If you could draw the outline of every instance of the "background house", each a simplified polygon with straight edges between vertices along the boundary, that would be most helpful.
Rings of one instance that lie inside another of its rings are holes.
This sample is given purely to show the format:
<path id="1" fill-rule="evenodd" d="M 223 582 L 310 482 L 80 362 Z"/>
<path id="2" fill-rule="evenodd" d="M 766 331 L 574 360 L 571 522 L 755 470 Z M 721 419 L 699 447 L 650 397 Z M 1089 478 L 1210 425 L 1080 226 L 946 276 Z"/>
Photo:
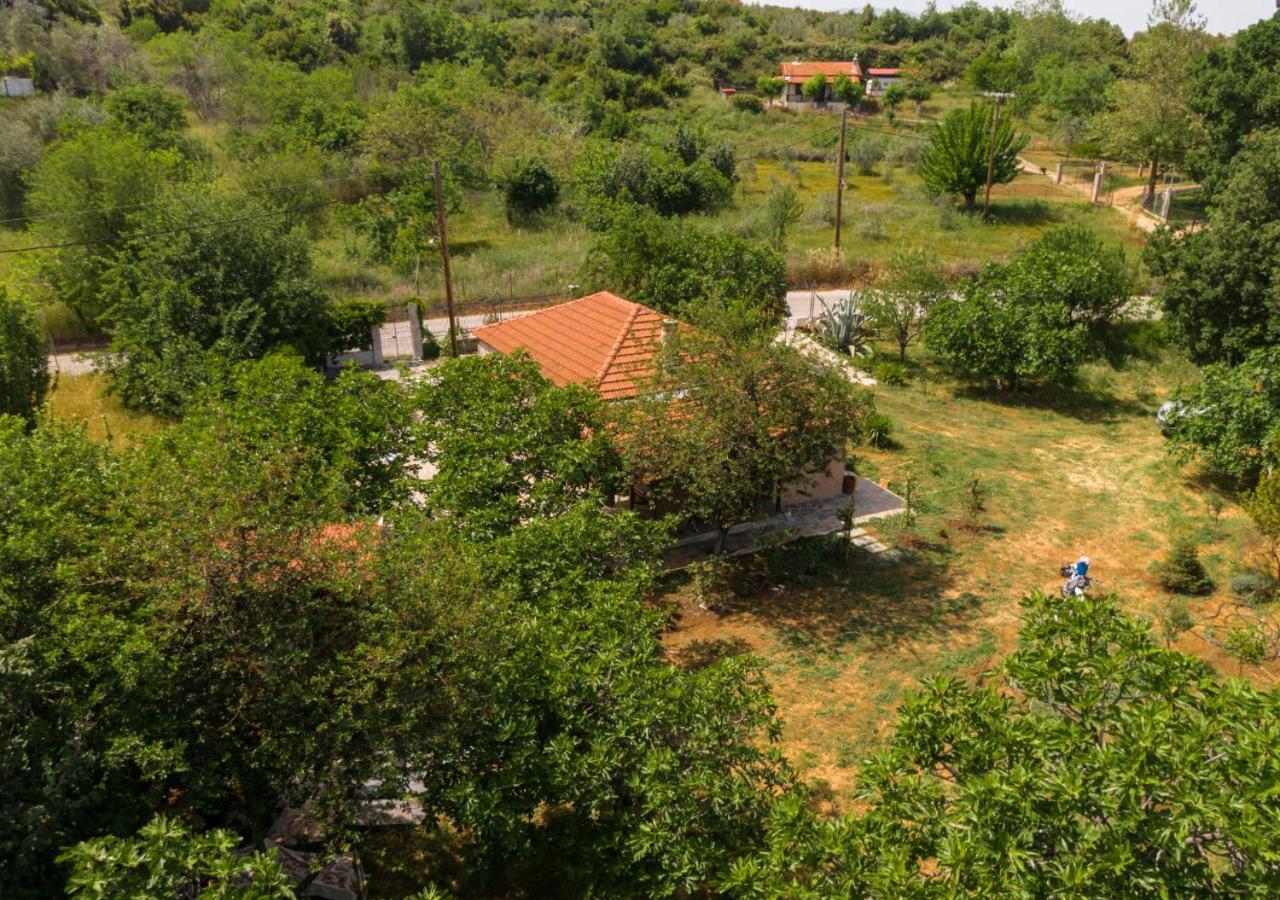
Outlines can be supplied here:
<path id="1" fill-rule="evenodd" d="M 844 74 L 857 84 L 863 80 L 863 71 L 856 57 L 848 61 L 800 61 L 784 62 L 780 64 L 780 74 L 784 83 L 782 101 L 788 108 L 811 108 L 814 104 L 803 93 L 802 86 L 816 74 L 824 75 L 827 82 L 827 89 L 821 102 L 831 102 L 831 88 L 839 74 Z M 843 104 L 833 103 L 836 108 L 842 108 Z"/>

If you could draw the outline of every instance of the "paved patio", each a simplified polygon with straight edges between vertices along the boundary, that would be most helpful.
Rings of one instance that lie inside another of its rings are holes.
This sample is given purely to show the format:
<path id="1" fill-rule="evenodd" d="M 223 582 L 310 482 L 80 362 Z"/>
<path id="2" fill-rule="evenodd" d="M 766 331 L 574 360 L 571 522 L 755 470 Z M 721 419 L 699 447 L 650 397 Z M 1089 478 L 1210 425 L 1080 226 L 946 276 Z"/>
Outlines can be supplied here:
<path id="1" fill-rule="evenodd" d="M 849 496 L 843 496 L 814 500 L 791 507 L 778 516 L 737 526 L 726 536 L 724 550 L 726 556 L 736 556 L 758 551 L 767 543 L 785 543 L 804 537 L 818 537 L 840 532 L 844 527 L 843 516 L 848 508 Z M 903 501 L 895 494 L 867 478 L 857 477 L 855 486 L 853 530 L 850 537 L 854 545 L 888 562 L 900 560 L 901 554 L 878 541 L 857 525 L 900 513 L 904 507 Z M 706 558 L 713 551 L 717 534 L 711 531 L 681 539 L 664 552 L 664 568 L 677 569 Z"/>

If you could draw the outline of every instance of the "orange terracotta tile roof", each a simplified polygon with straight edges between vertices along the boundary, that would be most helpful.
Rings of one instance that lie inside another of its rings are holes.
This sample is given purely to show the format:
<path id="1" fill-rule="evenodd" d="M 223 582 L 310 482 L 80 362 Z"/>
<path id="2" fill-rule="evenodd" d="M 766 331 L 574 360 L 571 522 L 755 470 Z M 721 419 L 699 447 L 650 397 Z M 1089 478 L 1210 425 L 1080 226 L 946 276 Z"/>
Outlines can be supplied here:
<path id="1" fill-rule="evenodd" d="M 870 76 L 884 76 L 888 77 L 900 75 L 901 70 L 900 68 L 871 68 L 866 71 Z"/>
<path id="2" fill-rule="evenodd" d="M 653 360 L 660 347 L 664 315 L 605 291 L 503 322 L 475 329 L 472 335 L 494 350 L 506 354 L 522 349 L 536 362 L 544 375 L 558 386 L 577 384 L 593 388 L 606 400 L 626 399 L 638 395 L 640 383 L 654 372 Z"/>
<path id="3" fill-rule="evenodd" d="M 797 61 L 781 63 L 780 73 L 785 82 L 792 83 L 801 83 L 820 73 L 826 76 L 828 82 L 833 82 L 838 74 L 848 75 L 854 82 L 858 82 L 862 74 L 860 63 L 856 60 L 848 61 Z"/>

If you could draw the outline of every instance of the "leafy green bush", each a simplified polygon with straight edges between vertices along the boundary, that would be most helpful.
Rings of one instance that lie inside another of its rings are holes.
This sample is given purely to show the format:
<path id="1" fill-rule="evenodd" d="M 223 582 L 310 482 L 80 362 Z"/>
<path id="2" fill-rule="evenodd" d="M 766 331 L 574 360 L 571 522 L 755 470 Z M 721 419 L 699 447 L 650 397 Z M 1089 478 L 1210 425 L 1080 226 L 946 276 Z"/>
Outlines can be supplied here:
<path id="1" fill-rule="evenodd" d="M 900 386 L 906 383 L 907 369 L 903 364 L 895 360 L 878 360 L 871 366 L 871 373 L 879 384 L 894 386 Z"/>
<path id="2" fill-rule="evenodd" d="M 1197 543 L 1191 537 L 1181 536 L 1174 541 L 1165 559 L 1154 566 L 1153 570 L 1161 587 L 1173 593 L 1191 595 L 1203 595 L 1212 592 L 1214 586 L 1199 558 Z"/>
<path id="3" fill-rule="evenodd" d="M 733 97 L 732 101 L 732 105 L 735 109 L 758 115 L 764 111 L 761 100 L 755 96 L 739 94 Z"/>
<path id="4" fill-rule="evenodd" d="M 330 304 L 326 309 L 327 353 L 336 354 L 352 350 L 364 350 L 372 347 L 372 328 L 384 323 L 386 315 L 385 303 L 375 298 L 348 298 Z"/>
<path id="5" fill-rule="evenodd" d="M 26 301 L 10 294 L 0 284 L 0 415 L 16 415 L 33 424 L 47 391 L 49 380 L 45 337 L 41 331 L 34 311 Z"/>
<path id="6" fill-rule="evenodd" d="M 894 443 L 892 436 L 893 428 L 892 420 L 884 413 L 874 412 L 865 417 L 863 428 L 864 439 L 867 444 L 877 449 L 890 449 Z"/>
<path id="7" fill-rule="evenodd" d="M 508 221 L 512 224 L 522 224 L 530 222 L 538 215 L 554 206 L 560 195 L 560 184 L 543 160 L 536 157 L 518 157 L 503 178 L 504 207 Z"/>
<path id="8" fill-rule="evenodd" d="M 854 142 L 848 151 L 850 161 L 854 163 L 860 175 L 868 176 L 875 173 L 875 168 L 885 157 L 885 152 L 883 144 L 875 138 L 864 138 Z"/>

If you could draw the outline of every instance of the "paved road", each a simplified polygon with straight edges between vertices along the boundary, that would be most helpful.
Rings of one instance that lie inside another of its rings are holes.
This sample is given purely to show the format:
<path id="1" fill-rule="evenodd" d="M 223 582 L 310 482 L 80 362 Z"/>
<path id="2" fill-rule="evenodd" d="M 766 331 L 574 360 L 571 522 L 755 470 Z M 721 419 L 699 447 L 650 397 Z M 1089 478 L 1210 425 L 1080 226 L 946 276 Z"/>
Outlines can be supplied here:
<path id="1" fill-rule="evenodd" d="M 49 370 L 56 373 L 71 375 L 85 374 L 94 370 L 92 356 L 84 353 L 60 353 L 49 355 Z"/>

